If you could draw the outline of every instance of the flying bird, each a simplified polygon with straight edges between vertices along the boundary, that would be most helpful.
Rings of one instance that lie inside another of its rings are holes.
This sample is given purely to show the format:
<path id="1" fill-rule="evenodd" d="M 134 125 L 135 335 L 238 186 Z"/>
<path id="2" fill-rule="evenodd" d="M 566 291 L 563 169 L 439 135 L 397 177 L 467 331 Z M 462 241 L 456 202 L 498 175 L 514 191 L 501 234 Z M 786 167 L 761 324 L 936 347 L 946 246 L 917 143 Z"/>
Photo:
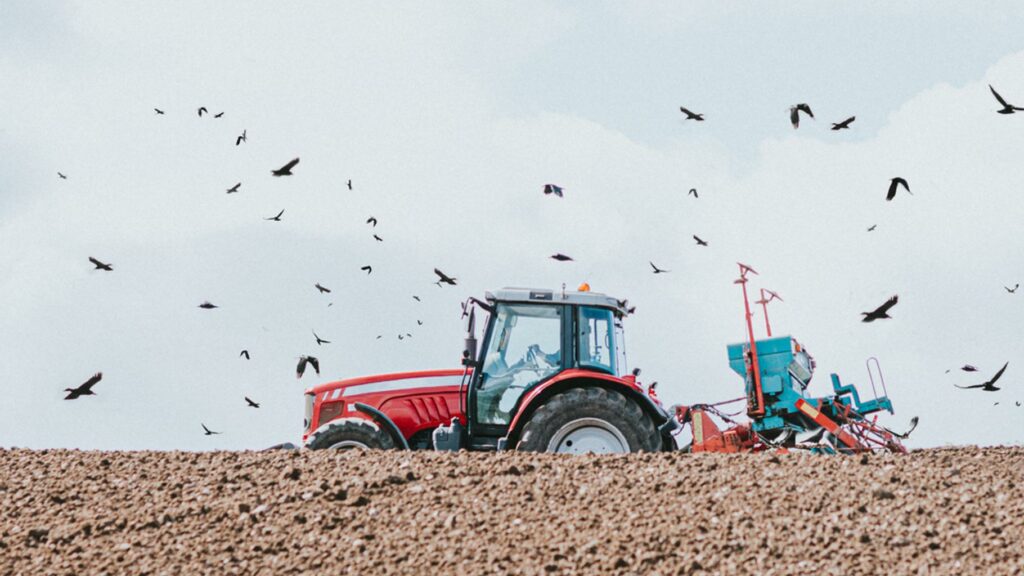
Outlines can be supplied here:
<path id="1" fill-rule="evenodd" d="M 708 246 L 708 243 L 696 235 L 693 235 L 693 238 L 699 246 Z"/>
<path id="2" fill-rule="evenodd" d="M 208 310 L 217 308 L 219 307 L 213 304 L 208 301 L 204 301 L 202 304 L 198 305 L 199 308 Z"/>
<path id="3" fill-rule="evenodd" d="M 164 111 L 158 108 L 154 108 L 155 113 L 158 115 L 164 115 L 165 113 Z"/>
<path id="4" fill-rule="evenodd" d="M 107 264 L 102 262 L 95 258 L 90 256 L 88 259 L 95 266 L 94 270 L 113 271 L 112 264 Z"/>
<path id="5" fill-rule="evenodd" d="M 569 261 L 573 261 L 572 257 L 559 253 L 557 253 L 549 257 L 552 259 L 562 262 Z"/>
<path id="6" fill-rule="evenodd" d="M 420 297 L 413 295 L 412 298 L 418 302 L 422 302 L 421 301 Z"/>
<path id="7" fill-rule="evenodd" d="M 204 431 L 204 435 L 208 436 L 217 434 L 221 434 L 223 432 L 218 432 L 212 431 L 205 426 L 206 425 L 201 423 L 201 425 Z"/>
<path id="8" fill-rule="evenodd" d="M 545 184 L 544 186 L 543 193 L 546 195 L 550 195 L 552 194 L 560 198 L 564 197 L 563 196 L 563 188 L 557 185 L 553 184 Z"/>
<path id="9" fill-rule="evenodd" d="M 1004 286 L 1004 288 L 1007 292 L 1012 294 L 1016 292 L 1019 287 L 1019 283 L 1017 283 L 1012 289 L 1008 287 Z"/>
<path id="10" fill-rule="evenodd" d="M 238 183 L 232 187 L 226 190 L 227 194 L 236 193 L 239 191 L 241 183 L 239 181 Z"/>
<path id="11" fill-rule="evenodd" d="M 375 228 L 378 222 L 376 218 L 372 216 L 366 220 L 366 223 L 371 224 Z"/>
<path id="12" fill-rule="evenodd" d="M 912 195 L 911 191 L 910 193 L 908 182 L 904 178 L 900 177 L 896 177 L 891 179 L 890 187 L 889 187 L 886 198 L 886 201 L 890 201 L 894 199 L 897 192 L 898 187 L 902 185 L 906 191 Z"/>
<path id="13" fill-rule="evenodd" d="M 635 312 L 636 306 L 630 307 L 628 305 L 628 299 L 624 299 L 622 300 L 616 300 L 618 306 L 626 311 L 627 315 Z"/>
<path id="14" fill-rule="evenodd" d="M 348 179 L 347 183 L 347 187 L 350 191 L 353 190 L 353 186 L 352 181 L 351 179 Z"/>
<path id="15" fill-rule="evenodd" d="M 318 283 L 315 283 L 315 288 L 321 293 L 331 293 L 331 289 L 328 288 L 323 286 Z"/>
<path id="16" fill-rule="evenodd" d="M 866 230 L 869 232 L 873 231 L 877 228 L 877 224 L 871 226 Z"/>
<path id="17" fill-rule="evenodd" d="M 841 122 L 837 123 L 833 123 L 831 130 L 836 131 L 844 129 L 849 129 L 849 125 L 855 120 L 855 116 L 852 116 Z"/>
<path id="18" fill-rule="evenodd" d="M 978 371 L 978 369 L 972 365 L 967 364 L 962 367 L 961 368 L 962 371 L 969 372 L 974 372 Z"/>
<path id="19" fill-rule="evenodd" d="M 649 262 L 650 265 L 653 269 L 654 274 L 657 274 L 670 272 L 669 270 L 661 269 L 652 263 L 654 262 Z"/>
<path id="20" fill-rule="evenodd" d="M 260 405 L 246 396 L 244 398 L 248 406 L 255 408 L 260 408 Z"/>
<path id="21" fill-rule="evenodd" d="M 373 238 L 377 241 L 379 242 L 383 242 L 383 240 L 379 235 L 375 234 L 373 234 Z"/>
<path id="22" fill-rule="evenodd" d="M 64 174 L 58 171 L 57 173 L 60 179 L 66 180 L 67 178 L 68 177 Z"/>
<path id="23" fill-rule="evenodd" d="M 279 222 L 281 221 L 281 217 L 285 211 L 283 208 L 276 216 L 268 218 L 264 218 L 264 220 L 271 221 Z"/>
<path id="24" fill-rule="evenodd" d="M 799 113 L 803 112 L 811 118 L 814 118 L 813 112 L 807 103 L 801 103 L 790 107 L 790 119 L 794 129 L 798 129 L 800 120 Z"/>
<path id="25" fill-rule="evenodd" d="M 236 146 L 240 145 L 240 143 L 247 141 L 247 131 L 245 130 L 244 129 L 242 134 L 236 138 Z"/>
<path id="26" fill-rule="evenodd" d="M 201 107 L 199 108 L 198 109 L 198 116 L 201 117 L 202 117 L 204 113 L 207 113 L 208 111 L 206 107 Z"/>
<path id="27" fill-rule="evenodd" d="M 417 325 L 422 326 L 423 324 L 423 322 L 421 320 L 417 319 Z"/>
<path id="28" fill-rule="evenodd" d="M 214 118 L 220 118 L 224 116 L 224 112 L 221 112 L 214 115 Z"/>
<path id="29" fill-rule="evenodd" d="M 85 395 L 95 395 L 95 393 L 90 389 L 102 379 L 102 372 L 98 372 L 76 388 L 67 388 L 64 390 L 68 393 L 64 400 L 73 400 Z"/>
<path id="30" fill-rule="evenodd" d="M 272 170 L 272 174 L 276 177 L 294 175 L 291 171 L 292 168 L 299 163 L 300 158 L 295 158 L 280 168 L 276 170 Z"/>
<path id="31" fill-rule="evenodd" d="M 300 356 L 296 371 L 297 378 L 301 378 L 305 371 L 307 364 L 311 365 L 314 369 L 317 375 L 320 375 L 319 362 L 315 356 Z"/>
<path id="32" fill-rule="evenodd" d="M 250 359 L 250 355 L 248 350 L 244 348 L 240 353 L 239 357 L 243 357 L 248 360 Z"/>
<path id="33" fill-rule="evenodd" d="M 863 317 L 862 322 L 872 322 L 881 319 L 891 319 L 887 312 L 898 303 L 898 296 L 894 295 L 885 303 L 873 311 L 869 312 L 862 312 Z"/>
<path id="34" fill-rule="evenodd" d="M 999 387 L 994 386 L 995 382 L 998 381 L 1005 371 L 1008 365 L 1008 361 L 990 380 L 981 384 L 968 386 L 962 386 L 956 385 L 956 387 L 963 389 L 982 389 L 980 390 L 991 392 L 1000 390 Z"/>
<path id="35" fill-rule="evenodd" d="M 439 277 L 438 283 L 445 283 L 453 286 L 456 285 L 456 278 L 450 277 L 445 274 L 436 267 L 433 272 Z"/>
<path id="36" fill-rule="evenodd" d="M 998 110 L 997 113 L 1002 114 L 1012 114 L 1018 111 L 1024 111 L 1024 108 L 1014 106 L 1005 101 L 995 90 L 990 84 L 989 86 L 990 90 L 999 103 L 1002 105 L 1002 109 Z"/>
<path id="37" fill-rule="evenodd" d="M 313 330 L 313 334 L 316 340 L 316 342 L 318 346 L 324 344 L 330 344 L 331 342 L 320 337 Z"/>
<path id="38" fill-rule="evenodd" d="M 687 194 L 691 195 L 696 198 L 700 198 L 698 192 L 696 188 L 691 188 Z"/>
<path id="39" fill-rule="evenodd" d="M 681 112 L 685 114 L 686 116 L 685 120 L 689 120 L 704 121 L 703 113 L 695 113 L 689 110 L 684 107 L 680 106 L 679 108 Z"/>
<path id="40" fill-rule="evenodd" d="M 366 271 L 368 275 L 372 273 L 372 266 L 368 265 L 361 267 L 360 270 Z"/>

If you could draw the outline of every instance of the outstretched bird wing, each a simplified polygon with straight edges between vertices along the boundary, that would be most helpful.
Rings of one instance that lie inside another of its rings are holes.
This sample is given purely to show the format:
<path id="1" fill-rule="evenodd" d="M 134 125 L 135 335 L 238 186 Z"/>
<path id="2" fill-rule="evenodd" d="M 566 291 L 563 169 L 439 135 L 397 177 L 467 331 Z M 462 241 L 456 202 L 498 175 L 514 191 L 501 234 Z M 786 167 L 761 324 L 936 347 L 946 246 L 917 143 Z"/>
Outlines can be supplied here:
<path id="1" fill-rule="evenodd" d="M 897 304 L 899 296 L 895 295 L 892 297 L 882 305 L 872 312 L 871 315 L 885 315 L 891 308 Z"/>
<path id="2" fill-rule="evenodd" d="M 290 171 L 294 166 L 298 164 L 300 160 L 299 158 L 295 158 L 280 168 L 279 171 L 284 172 Z"/>
<path id="3" fill-rule="evenodd" d="M 999 103 L 1004 107 L 1010 107 L 1010 106 L 993 87 L 989 85 L 990 90 Z"/>
<path id="4" fill-rule="evenodd" d="M 304 373 L 308 359 L 306 356 L 302 356 L 299 360 L 296 371 L 297 378 L 301 378 Z"/>
<path id="5" fill-rule="evenodd" d="M 992 379 L 985 383 L 990 386 L 1000 379 L 1003 374 L 1008 366 L 1008 361 L 1002 368 L 994 375 Z"/>
<path id="6" fill-rule="evenodd" d="M 78 387 L 78 391 L 83 392 L 90 391 L 91 387 L 98 383 L 102 378 L 102 372 L 97 372 L 84 383 Z"/>

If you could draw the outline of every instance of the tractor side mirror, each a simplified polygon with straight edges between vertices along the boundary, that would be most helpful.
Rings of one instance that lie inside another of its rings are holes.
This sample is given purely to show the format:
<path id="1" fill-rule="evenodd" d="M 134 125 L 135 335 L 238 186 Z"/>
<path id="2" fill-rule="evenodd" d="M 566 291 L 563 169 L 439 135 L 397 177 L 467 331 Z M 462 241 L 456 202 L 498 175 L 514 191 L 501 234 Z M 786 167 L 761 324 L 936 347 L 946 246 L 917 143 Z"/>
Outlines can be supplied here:
<path id="1" fill-rule="evenodd" d="M 477 354 L 477 340 L 475 334 L 475 308 L 472 307 L 467 324 L 467 335 L 464 341 L 464 345 L 462 361 L 463 366 L 475 366 Z"/>

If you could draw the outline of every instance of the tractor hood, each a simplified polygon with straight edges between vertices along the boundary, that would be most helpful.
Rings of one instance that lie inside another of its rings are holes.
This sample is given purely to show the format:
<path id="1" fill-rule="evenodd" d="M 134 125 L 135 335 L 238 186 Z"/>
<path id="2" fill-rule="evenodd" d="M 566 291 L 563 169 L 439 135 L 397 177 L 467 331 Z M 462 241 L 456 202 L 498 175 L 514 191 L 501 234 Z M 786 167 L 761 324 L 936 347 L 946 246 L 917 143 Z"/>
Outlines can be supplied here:
<path id="1" fill-rule="evenodd" d="M 308 389 L 304 393 L 316 396 L 320 400 L 336 399 L 341 396 L 345 397 L 372 393 L 391 392 L 411 389 L 444 386 L 458 386 L 464 372 L 463 368 L 450 370 L 431 370 L 396 373 L 359 377 L 324 383 Z"/>

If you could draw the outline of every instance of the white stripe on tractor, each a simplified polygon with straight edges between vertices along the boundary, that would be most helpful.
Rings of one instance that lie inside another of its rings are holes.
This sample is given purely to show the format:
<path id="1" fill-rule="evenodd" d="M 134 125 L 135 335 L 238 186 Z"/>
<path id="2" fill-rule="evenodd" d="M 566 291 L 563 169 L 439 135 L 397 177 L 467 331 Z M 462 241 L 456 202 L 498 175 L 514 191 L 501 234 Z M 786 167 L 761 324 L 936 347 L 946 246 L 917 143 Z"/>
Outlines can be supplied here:
<path id="1" fill-rule="evenodd" d="M 343 388 L 342 396 L 349 396 L 361 394 L 430 387 L 449 386 L 458 386 L 462 380 L 462 375 L 458 376 L 443 376 L 412 378 L 354 385 Z"/>

